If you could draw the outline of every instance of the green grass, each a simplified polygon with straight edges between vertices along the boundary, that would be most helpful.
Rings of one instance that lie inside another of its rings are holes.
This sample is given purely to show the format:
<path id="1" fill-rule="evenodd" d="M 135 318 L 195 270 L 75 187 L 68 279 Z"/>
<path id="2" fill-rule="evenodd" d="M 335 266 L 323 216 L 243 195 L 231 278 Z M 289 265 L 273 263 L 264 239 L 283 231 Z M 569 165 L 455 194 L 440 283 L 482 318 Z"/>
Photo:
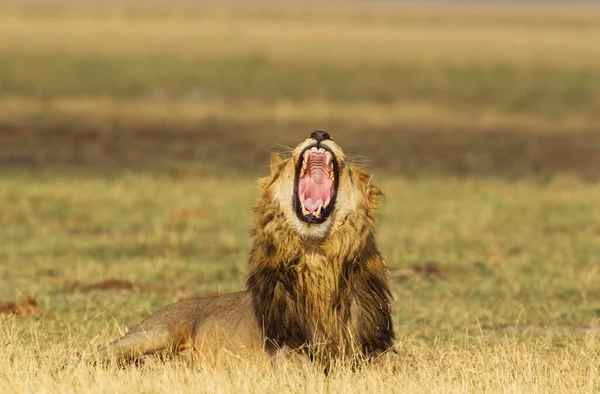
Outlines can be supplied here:
<path id="1" fill-rule="evenodd" d="M 373 370 L 350 377 L 342 373 L 326 379 L 312 373 L 305 379 L 292 374 L 283 381 L 296 391 L 308 384 L 348 384 L 357 391 L 364 380 L 382 379 L 373 390 L 386 391 L 401 383 L 406 388 L 454 390 L 555 390 L 597 389 L 600 382 L 591 373 L 600 349 L 598 340 L 600 316 L 599 274 L 596 258 L 600 252 L 600 209 L 595 202 L 600 187 L 563 176 L 549 183 L 429 178 L 412 179 L 378 176 L 378 182 L 386 193 L 377 234 L 381 249 L 393 274 L 394 316 L 399 348 L 406 358 L 399 375 Z M 176 175 L 124 173 L 110 176 L 59 176 L 21 171 L 3 174 L 0 189 L 0 223 L 5 230 L 0 236 L 0 300 L 35 296 L 47 317 L 2 318 L 0 344 L 5 343 L 0 362 L 5 388 L 30 391 L 18 383 L 26 377 L 30 388 L 47 382 L 49 391 L 60 391 L 65 383 L 71 390 L 99 392 L 111 380 L 119 392 L 170 387 L 191 387 L 195 381 L 186 367 L 161 366 L 111 373 L 69 362 L 69 353 L 90 351 L 119 335 L 121 331 L 189 290 L 202 294 L 243 289 L 250 242 L 251 206 L 258 192 L 254 180 L 225 173 L 217 177 L 193 171 Z M 226 391 L 234 391 L 248 378 L 246 391 L 265 385 L 270 392 L 282 387 L 267 371 L 234 370 L 230 376 L 209 368 L 199 375 L 209 380 L 219 380 Z M 92 283 L 109 278 L 127 279 L 143 287 L 138 291 L 83 290 L 72 283 Z M 441 274 L 429 276 L 412 270 L 413 265 L 436 264 Z M 66 369 L 56 375 L 47 375 L 56 361 L 66 363 Z M 28 372 L 36 364 L 45 372 L 35 376 Z M 83 372 L 84 386 L 73 385 Z"/>
<path id="2" fill-rule="evenodd" d="M 243 57 L 232 59 L 202 59 L 130 58 L 126 57 L 108 58 L 96 55 L 21 55 L 12 53 L 0 57 L 0 99 L 15 97 L 45 100 L 67 97 L 112 97 L 118 99 L 141 99 L 152 100 L 162 96 L 174 101 L 197 100 L 200 106 L 203 100 L 220 100 L 236 101 L 253 100 L 268 103 L 284 100 L 303 102 L 317 100 L 333 103 L 373 102 L 382 105 L 398 102 L 433 102 L 440 106 L 475 114 L 488 107 L 506 114 L 535 114 L 552 119 L 560 119 L 568 116 L 594 118 L 597 108 L 597 95 L 600 90 L 600 73 L 593 68 L 575 71 L 547 68 L 520 69 L 509 65 L 484 66 L 476 65 L 412 65 L 370 64 L 345 66 L 325 64 L 288 64 L 272 61 L 262 57 Z"/>

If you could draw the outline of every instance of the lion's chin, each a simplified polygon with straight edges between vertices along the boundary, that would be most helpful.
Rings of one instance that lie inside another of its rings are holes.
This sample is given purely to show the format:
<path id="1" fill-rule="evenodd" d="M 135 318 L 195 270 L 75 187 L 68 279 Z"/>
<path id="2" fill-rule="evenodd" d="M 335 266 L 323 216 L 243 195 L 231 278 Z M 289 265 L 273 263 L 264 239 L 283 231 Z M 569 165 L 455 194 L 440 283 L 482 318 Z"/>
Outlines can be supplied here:
<path id="1" fill-rule="evenodd" d="M 318 146 L 315 144 L 307 147 L 301 154 L 296 165 L 294 187 L 293 208 L 299 220 L 305 223 L 312 224 L 320 224 L 326 221 L 334 210 L 336 200 L 339 174 L 339 167 L 334 153 L 327 147 L 322 145 Z"/>

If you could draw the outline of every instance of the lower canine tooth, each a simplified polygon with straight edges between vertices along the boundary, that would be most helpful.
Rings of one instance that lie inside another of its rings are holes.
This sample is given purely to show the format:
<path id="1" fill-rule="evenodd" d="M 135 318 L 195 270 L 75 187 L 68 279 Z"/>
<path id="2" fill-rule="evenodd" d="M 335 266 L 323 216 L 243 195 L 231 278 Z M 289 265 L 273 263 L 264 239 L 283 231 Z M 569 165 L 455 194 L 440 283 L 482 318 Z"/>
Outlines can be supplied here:
<path id="1" fill-rule="evenodd" d="M 316 212 L 316 216 L 319 217 L 320 217 L 321 212 L 322 208 L 322 206 L 320 205 L 317 210 Z"/>

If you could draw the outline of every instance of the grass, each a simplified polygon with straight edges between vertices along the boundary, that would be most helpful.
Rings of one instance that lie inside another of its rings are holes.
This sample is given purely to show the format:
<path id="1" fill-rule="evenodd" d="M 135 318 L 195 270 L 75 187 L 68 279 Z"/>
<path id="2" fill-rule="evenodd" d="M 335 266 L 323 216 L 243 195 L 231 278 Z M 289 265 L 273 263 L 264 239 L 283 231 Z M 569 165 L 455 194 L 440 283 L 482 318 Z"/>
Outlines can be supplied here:
<path id="1" fill-rule="evenodd" d="M 43 2 L 33 0 L 0 4 L 0 322 L 0 391 L 5 392 L 403 392 L 594 392 L 600 390 L 598 363 L 600 355 L 599 225 L 600 121 L 597 109 L 600 102 L 600 9 L 593 6 L 458 6 L 194 4 L 185 1 L 119 2 Z M 188 368 L 174 361 L 124 369 L 81 365 L 76 357 L 108 343 L 145 316 L 183 297 L 238 290 L 244 287 L 257 176 L 268 171 L 268 151 L 293 146 L 315 128 L 327 128 L 355 162 L 368 167 L 386 194 L 376 236 L 393 277 L 394 320 L 402 362 L 351 372 L 342 368 L 329 376 L 292 367 L 279 372 L 248 366 Z"/>
<path id="2" fill-rule="evenodd" d="M 238 368 L 228 371 L 201 367 L 199 371 L 171 364 L 155 364 L 141 369 L 107 370 L 80 365 L 70 359 L 73 353 L 91 351 L 122 333 L 125 328 L 187 292 L 206 293 L 243 289 L 250 241 L 251 206 L 257 193 L 254 180 L 226 173 L 217 176 L 192 170 L 173 175 L 168 172 L 151 174 L 125 173 L 109 176 L 56 176 L 49 173 L 13 172 L 3 174 L 0 198 L 3 248 L 0 255 L 0 299 L 17 299 L 33 295 L 42 311 L 35 317 L 2 317 L 0 369 L 5 391 L 30 392 L 43 385 L 49 392 L 76 391 L 105 392 L 188 390 L 202 382 L 201 391 L 303 391 L 507 391 L 594 391 L 598 389 L 597 358 L 599 354 L 600 299 L 597 260 L 600 210 L 595 202 L 599 187 L 570 177 L 560 177 L 551 182 L 421 178 L 375 177 L 388 195 L 382 209 L 378 237 L 381 249 L 393 274 L 394 314 L 399 348 L 405 358 L 398 371 L 371 369 L 357 374 L 341 371 L 327 378 L 313 371 L 305 375 L 292 367 L 282 380 L 269 371 Z M 138 290 L 88 290 L 81 285 L 117 277 L 137 284 Z M 429 273 L 414 268 L 434 266 Z"/>
<path id="3" fill-rule="evenodd" d="M 265 114 L 280 101 L 305 109 L 303 119 L 315 121 L 342 118 L 360 107 L 367 116 L 354 117 L 356 122 L 378 119 L 380 123 L 415 125 L 464 125 L 467 118 L 475 128 L 506 125 L 520 129 L 594 130 L 598 128 L 597 108 L 600 98 L 600 51 L 595 44 L 599 30 L 600 11 L 593 7 L 551 7 L 545 8 L 388 6 L 363 7 L 235 6 L 228 5 L 168 6 L 163 5 L 152 7 L 78 6 L 68 7 L 5 6 L 0 18 L 0 101 L 18 102 L 35 114 L 52 115 L 54 100 L 77 99 L 111 99 L 119 107 L 131 107 L 142 101 L 154 113 L 168 101 L 171 106 L 221 109 L 221 114 L 245 103 Z M 241 111 L 237 117 L 251 117 L 251 111 Z M 202 119 L 204 111 L 198 110 L 195 117 Z"/>

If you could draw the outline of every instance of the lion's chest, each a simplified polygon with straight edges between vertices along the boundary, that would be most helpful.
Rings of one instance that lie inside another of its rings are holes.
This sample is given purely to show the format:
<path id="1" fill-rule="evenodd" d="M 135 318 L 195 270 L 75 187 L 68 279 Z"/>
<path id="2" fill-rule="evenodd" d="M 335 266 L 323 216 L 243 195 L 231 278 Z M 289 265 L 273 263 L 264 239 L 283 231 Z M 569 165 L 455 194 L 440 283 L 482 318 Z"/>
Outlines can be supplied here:
<path id="1" fill-rule="evenodd" d="M 313 253 L 306 255 L 297 267 L 297 280 L 298 294 L 302 294 L 297 300 L 297 310 L 304 315 L 307 322 L 311 322 L 314 330 L 320 328 L 330 330 L 344 323 L 347 318 L 345 311 L 349 308 L 350 298 L 346 287 L 347 281 L 341 278 L 341 266 L 319 254 Z"/>

